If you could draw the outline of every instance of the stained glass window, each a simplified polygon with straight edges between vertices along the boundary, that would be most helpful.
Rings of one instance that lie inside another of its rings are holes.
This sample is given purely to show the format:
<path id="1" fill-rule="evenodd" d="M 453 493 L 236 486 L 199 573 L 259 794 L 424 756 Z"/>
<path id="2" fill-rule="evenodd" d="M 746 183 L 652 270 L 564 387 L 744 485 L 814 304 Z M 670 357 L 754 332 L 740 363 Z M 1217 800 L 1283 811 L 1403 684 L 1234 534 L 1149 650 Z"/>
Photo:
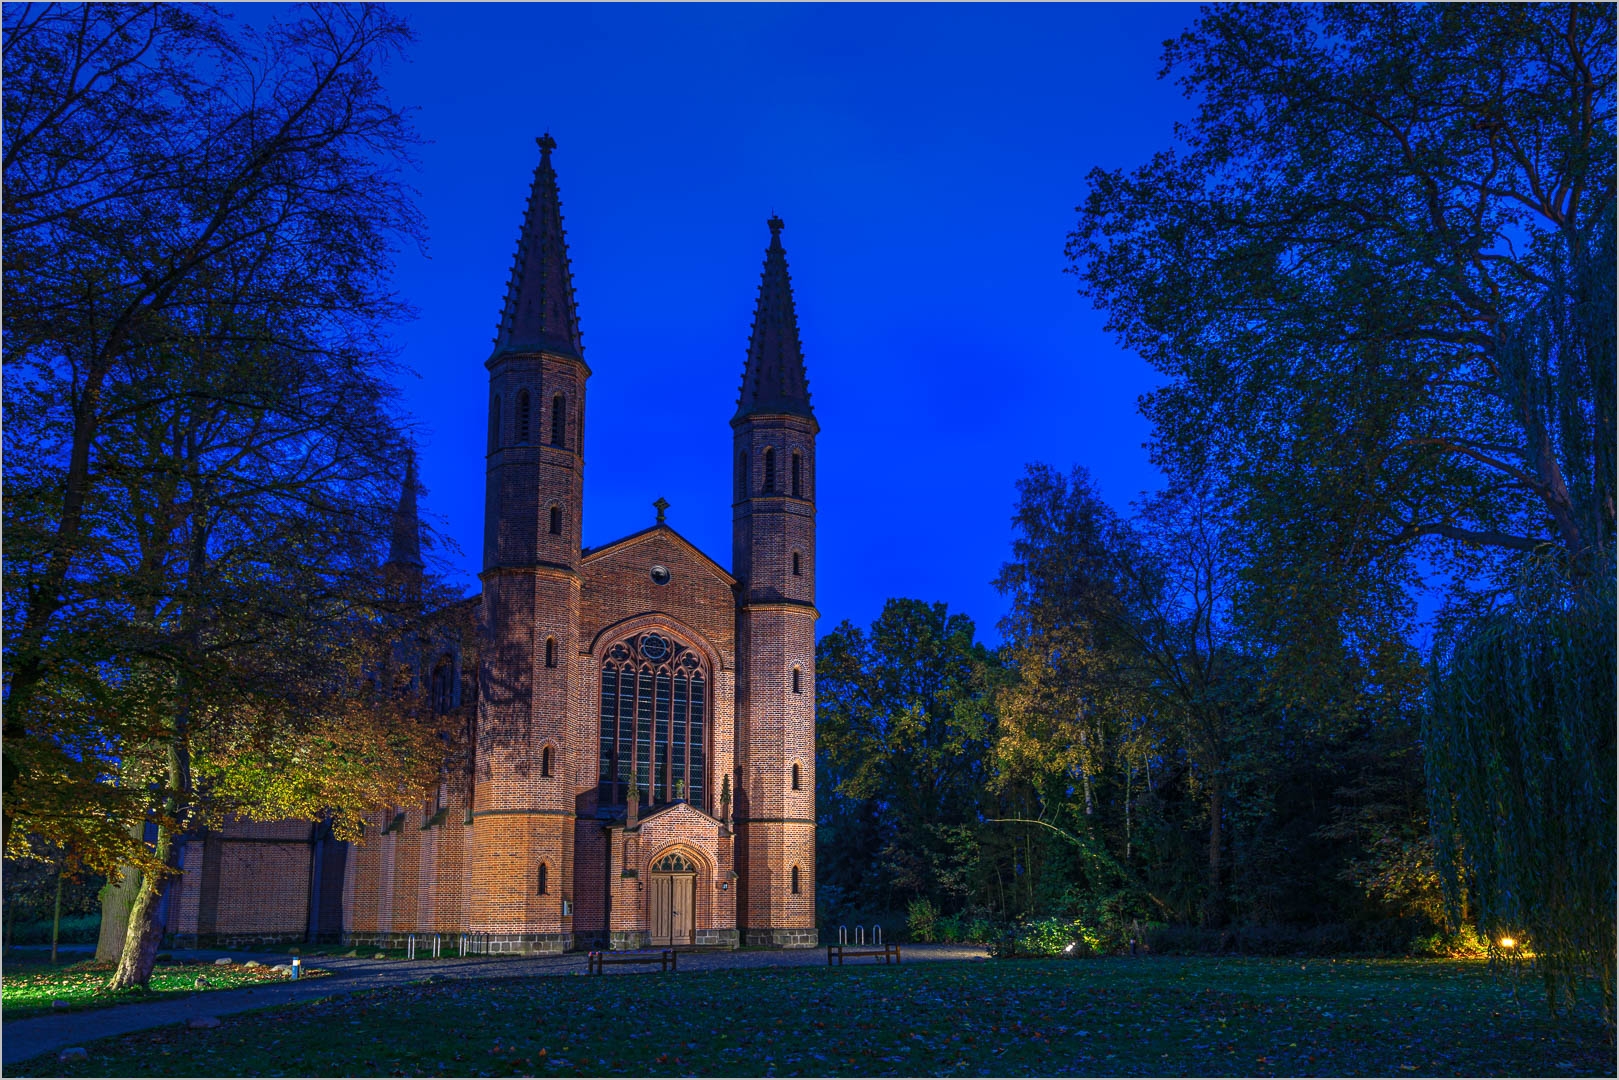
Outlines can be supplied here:
<path id="1" fill-rule="evenodd" d="M 684 798 L 704 810 L 706 681 L 703 662 L 695 650 L 662 634 L 646 634 L 614 644 L 603 661 L 601 689 L 599 767 L 600 797 L 605 806 L 625 803 L 632 771 L 642 798 L 649 807 Z"/>

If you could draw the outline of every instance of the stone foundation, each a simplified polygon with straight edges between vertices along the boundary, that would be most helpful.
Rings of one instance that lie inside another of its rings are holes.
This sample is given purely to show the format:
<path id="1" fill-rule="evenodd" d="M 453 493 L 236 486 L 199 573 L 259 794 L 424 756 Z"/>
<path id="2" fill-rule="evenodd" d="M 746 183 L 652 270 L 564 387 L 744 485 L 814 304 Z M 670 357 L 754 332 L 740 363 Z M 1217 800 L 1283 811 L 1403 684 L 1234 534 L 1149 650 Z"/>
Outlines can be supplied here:
<path id="1" fill-rule="evenodd" d="M 549 955 L 565 953 L 575 948 L 574 935 L 570 932 L 556 933 L 497 933 L 469 935 L 468 942 L 469 955 Z M 343 944 L 357 947 L 364 946 L 388 949 L 406 948 L 408 933 L 352 933 L 344 936 Z M 458 933 L 441 933 L 441 956 L 460 956 L 462 934 Z M 431 932 L 415 934 L 418 956 L 431 956 Z"/>
<path id="2" fill-rule="evenodd" d="M 735 949 L 739 944 L 739 931 L 734 928 L 721 929 L 699 930 L 695 931 L 693 944 L 696 946 Z"/>
<path id="3" fill-rule="evenodd" d="M 232 933 L 201 935 L 193 933 L 167 934 L 163 940 L 163 947 L 183 949 L 207 948 L 214 949 L 250 949 L 286 945 L 301 945 L 307 943 L 307 935 L 299 933 Z M 336 942 L 334 936 L 329 941 Z"/>
<path id="4" fill-rule="evenodd" d="M 750 946 L 757 946 L 783 948 L 813 948 L 819 946 L 818 927 L 800 928 L 749 929 L 746 933 L 745 943 Z"/>
<path id="5" fill-rule="evenodd" d="M 629 950 L 636 950 L 650 948 L 650 935 L 649 931 L 633 930 L 615 930 L 610 932 L 609 948 L 614 951 Z"/>

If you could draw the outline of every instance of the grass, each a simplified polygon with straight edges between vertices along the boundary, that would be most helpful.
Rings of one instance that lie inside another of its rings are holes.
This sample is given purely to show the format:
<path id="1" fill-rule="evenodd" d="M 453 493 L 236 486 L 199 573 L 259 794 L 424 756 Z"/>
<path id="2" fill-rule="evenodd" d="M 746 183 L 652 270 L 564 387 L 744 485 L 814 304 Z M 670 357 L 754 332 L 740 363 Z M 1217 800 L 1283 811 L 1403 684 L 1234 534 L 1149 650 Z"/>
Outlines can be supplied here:
<path id="1" fill-rule="evenodd" d="M 115 992 L 105 989 L 114 965 L 88 959 L 51 966 L 47 957 L 35 958 L 6 959 L 0 978 L 0 1000 L 6 1021 L 59 1011 L 102 1008 L 122 1004 L 169 999 L 180 995 L 286 981 L 286 975 L 266 967 L 249 968 L 239 964 L 217 965 L 211 963 L 157 964 L 147 988 Z M 199 975 L 207 978 L 209 985 L 201 992 L 195 983 Z M 311 969 L 302 973 L 305 978 L 328 973 Z M 57 1001 L 65 1002 L 64 1006 L 52 1005 Z"/>
<path id="2" fill-rule="evenodd" d="M 1478 963 L 1434 961 L 1120 960 L 983 961 L 833 969 L 760 969 L 661 974 L 433 982 L 346 996 L 229 1018 L 213 1030 L 165 1029 L 91 1043 L 87 1060 L 64 1064 L 49 1055 L 7 1070 L 12 1075 L 459 1075 L 902 1075 L 1491 1075 L 1612 1076 L 1616 1059 L 1601 1024 L 1589 1014 L 1552 1021 L 1538 998 L 1515 995 Z"/>

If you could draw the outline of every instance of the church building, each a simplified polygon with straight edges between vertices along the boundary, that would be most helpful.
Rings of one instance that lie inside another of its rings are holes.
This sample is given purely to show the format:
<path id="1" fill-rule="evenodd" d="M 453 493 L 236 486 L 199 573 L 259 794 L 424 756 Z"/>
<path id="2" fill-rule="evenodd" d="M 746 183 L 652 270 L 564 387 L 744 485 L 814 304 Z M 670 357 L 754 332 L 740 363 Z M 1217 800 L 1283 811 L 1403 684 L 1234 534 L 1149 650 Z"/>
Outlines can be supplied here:
<path id="1" fill-rule="evenodd" d="M 488 370 L 484 542 L 475 641 L 446 636 L 412 659 L 437 710 L 465 718 L 464 752 L 422 803 L 380 810 L 361 845 L 343 845 L 312 823 L 240 824 L 188 842 L 184 874 L 167 917 L 177 942 L 314 939 L 391 943 L 408 933 L 474 934 L 489 951 L 529 953 L 678 944 L 810 946 L 815 944 L 814 686 L 816 434 L 779 219 L 773 218 L 732 431 L 733 546 L 729 571 L 666 524 L 661 501 L 651 527 L 594 548 L 583 548 L 584 442 L 588 378 L 552 155 L 556 142 L 543 137 Z M 413 474 L 402 496 L 389 563 L 405 574 L 421 571 Z"/>

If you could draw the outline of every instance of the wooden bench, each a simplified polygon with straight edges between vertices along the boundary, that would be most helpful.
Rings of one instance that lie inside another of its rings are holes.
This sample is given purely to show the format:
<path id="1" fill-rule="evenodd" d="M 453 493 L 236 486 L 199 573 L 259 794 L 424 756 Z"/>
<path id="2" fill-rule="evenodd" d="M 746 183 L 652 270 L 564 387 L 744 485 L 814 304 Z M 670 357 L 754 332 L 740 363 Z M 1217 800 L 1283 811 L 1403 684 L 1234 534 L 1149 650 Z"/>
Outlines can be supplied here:
<path id="1" fill-rule="evenodd" d="M 827 949 L 828 966 L 832 966 L 835 958 L 838 966 L 842 966 L 845 958 L 861 958 L 865 957 L 880 958 L 880 963 L 901 963 L 899 944 L 887 944 L 868 948 L 863 946 L 852 946 L 837 944 L 828 944 Z"/>
<path id="2" fill-rule="evenodd" d="M 677 971 L 678 953 L 670 948 L 657 954 L 643 953 L 630 953 L 622 954 L 600 951 L 592 951 L 587 954 L 587 963 L 588 975 L 603 975 L 605 966 L 612 965 L 659 965 L 662 972 Z"/>

